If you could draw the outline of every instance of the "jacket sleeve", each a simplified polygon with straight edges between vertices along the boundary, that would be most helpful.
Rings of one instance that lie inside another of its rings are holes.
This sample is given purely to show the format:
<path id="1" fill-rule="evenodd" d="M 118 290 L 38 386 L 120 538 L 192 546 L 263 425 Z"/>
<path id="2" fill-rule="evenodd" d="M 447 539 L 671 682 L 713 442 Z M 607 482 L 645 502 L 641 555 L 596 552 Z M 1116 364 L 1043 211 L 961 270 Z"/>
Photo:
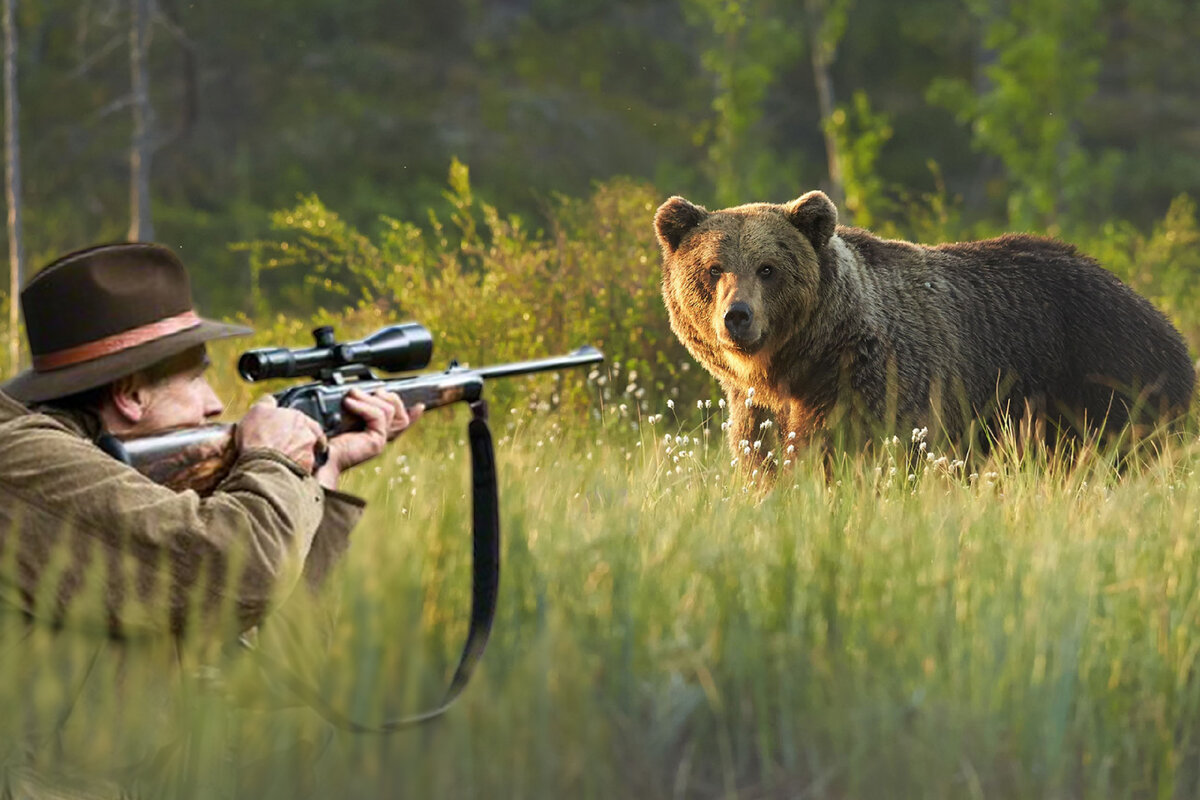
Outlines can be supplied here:
<path id="1" fill-rule="evenodd" d="M 288 595 L 300 580 L 326 510 L 326 494 L 316 481 L 279 452 L 263 449 L 243 451 L 230 473 L 211 496 L 202 498 L 193 491 L 176 492 L 154 483 L 44 415 L 30 415 L 4 426 L 0 445 L 0 590 L 30 615 L 55 625 L 98 626 L 121 636 L 181 630 L 198 618 L 216 615 L 243 630 L 259 622 L 274 600 Z M 321 567 L 344 546 L 348 525 L 320 546 Z"/>
<path id="2" fill-rule="evenodd" d="M 328 581 L 329 573 L 348 548 L 350 530 L 361 516 L 364 505 L 362 500 L 341 492 L 326 490 L 326 509 L 304 568 L 302 581 L 285 602 L 281 603 L 261 625 L 246 633 L 242 640 L 264 658 L 260 662 L 264 681 L 245 687 L 250 690 L 237 695 L 237 703 L 242 707 L 277 710 L 307 704 L 307 697 L 295 694 L 291 684 L 282 680 L 278 670 L 286 669 L 293 679 L 309 687 L 321 687 L 331 665 L 328 658 L 336 633 L 340 594 L 338 581 Z"/>

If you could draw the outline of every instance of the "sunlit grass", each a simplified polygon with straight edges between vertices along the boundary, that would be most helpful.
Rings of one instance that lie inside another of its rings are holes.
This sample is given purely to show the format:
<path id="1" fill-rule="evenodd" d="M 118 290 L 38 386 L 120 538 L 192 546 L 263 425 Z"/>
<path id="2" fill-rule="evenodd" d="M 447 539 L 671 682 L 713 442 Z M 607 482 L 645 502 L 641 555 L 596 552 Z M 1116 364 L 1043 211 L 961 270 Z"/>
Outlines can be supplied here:
<path id="1" fill-rule="evenodd" d="M 838 462 L 829 480 L 810 453 L 765 493 L 730 469 L 719 430 L 655 423 L 578 427 L 533 418 L 505 434 L 501 448 L 506 546 L 500 619 L 480 675 L 459 707 L 431 732 L 397 737 L 387 744 L 341 737 L 347 764 L 402 783 L 414 794 L 540 796 L 878 796 L 1187 795 L 1196 783 L 1195 585 L 1198 565 L 1194 443 L 1177 441 L 1166 455 L 1130 466 L 1122 476 L 1096 455 L 1072 464 L 1002 455 L 970 475 L 927 459 L 918 471 L 890 473 L 899 459 L 886 449 L 876 459 Z M 411 626 L 416 618 L 384 586 L 421 586 L 422 658 L 395 644 L 379 646 L 378 697 L 411 685 L 414 665 L 448 664 L 465 630 L 467 527 L 464 467 L 444 452 L 424 453 L 423 431 L 410 442 L 412 478 L 362 477 L 356 487 L 376 502 L 345 572 L 347 594 L 383 592 L 358 604 L 360 617 L 344 620 L 343 637 L 359 644 L 339 650 L 347 684 L 369 629 Z M 390 505 L 410 509 L 399 531 L 381 511 Z M 437 697 L 425 674 L 425 703 Z"/>
<path id="2" fill-rule="evenodd" d="M 1192 796 L 1200 780 L 1200 683 L 1196 676 L 1200 520 L 1199 447 L 1192 432 L 1164 438 L 1161 455 L 1135 454 L 1118 472 L 1112 458 L 1092 451 L 1068 458 L 1001 440 L 990 458 L 966 464 L 922 446 L 920 433 L 827 465 L 817 453 L 799 450 L 769 488 L 731 466 L 718 402 L 681 398 L 653 412 L 619 389 L 584 413 L 492 406 L 502 491 L 503 575 L 497 624 L 478 672 L 460 702 L 438 723 L 384 738 L 335 732 L 302 707 L 281 712 L 244 709 L 273 680 L 247 652 L 212 657 L 220 680 L 184 680 L 185 708 L 171 731 L 190 742 L 187 767 L 147 781 L 151 796 L 212 796 L 213 786 L 241 786 L 236 796 L 445 797 L 871 797 Z M 465 636 L 469 601 L 470 508 L 464 407 L 434 411 L 379 461 L 348 475 L 345 487 L 371 503 L 332 588 L 341 608 L 331 643 L 284 651 L 335 706 L 367 722 L 436 705 Z M 160 709 L 132 691 L 123 698 L 127 718 L 154 717 Z M 97 748 L 124 746 L 102 719 L 90 721 Z M 26 691 L 14 678 L 4 691 Z"/>

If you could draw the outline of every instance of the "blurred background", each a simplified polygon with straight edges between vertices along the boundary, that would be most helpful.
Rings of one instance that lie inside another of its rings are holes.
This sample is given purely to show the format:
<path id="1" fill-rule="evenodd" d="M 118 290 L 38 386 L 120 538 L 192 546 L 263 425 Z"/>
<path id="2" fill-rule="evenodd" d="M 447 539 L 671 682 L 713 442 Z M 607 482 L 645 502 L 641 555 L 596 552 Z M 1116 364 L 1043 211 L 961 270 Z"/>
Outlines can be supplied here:
<path id="1" fill-rule="evenodd" d="M 179 248 L 192 269 L 201 308 L 211 314 L 311 313 L 373 300 L 402 307 L 411 276 L 453 260 L 468 275 L 490 270 L 506 229 L 516 251 L 540 241 L 547 276 L 573 277 L 561 245 L 621 232 L 654 271 L 653 207 L 673 193 L 714 208 L 752 201 L 783 202 L 817 186 L 832 194 L 846 222 L 926 241 L 1025 230 L 1072 238 L 1162 305 L 1187 329 L 1191 279 L 1200 268 L 1193 201 L 1200 190 L 1200 7 L 1187 0 L 670 0 L 255 0 L 15 0 L 15 38 L 25 276 L 62 252 L 104 240 L 151 237 Z M 606 193 L 640 201 L 597 224 L 596 198 Z M 597 269 L 628 270 L 625 251 Z M 399 270 L 399 284 L 379 276 Z"/>

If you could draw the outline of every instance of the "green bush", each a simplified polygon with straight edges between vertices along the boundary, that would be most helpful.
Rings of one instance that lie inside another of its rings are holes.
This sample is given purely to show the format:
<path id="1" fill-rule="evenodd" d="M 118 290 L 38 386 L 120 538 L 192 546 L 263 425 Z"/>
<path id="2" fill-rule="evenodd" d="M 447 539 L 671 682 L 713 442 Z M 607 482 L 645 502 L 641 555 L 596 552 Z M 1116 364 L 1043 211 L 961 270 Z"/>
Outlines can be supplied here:
<path id="1" fill-rule="evenodd" d="M 557 196 L 549 203 L 546 229 L 530 230 L 519 216 L 507 216 L 473 196 L 466 166 L 454 162 L 446 198 L 452 210 L 446 221 L 432 212 L 425 226 L 385 217 L 373 237 L 354 229 L 313 195 L 272 216 L 273 239 L 239 245 L 249 251 L 256 275 L 285 274 L 293 290 L 308 286 L 323 303 L 354 307 L 340 322 L 345 332 L 365 333 L 364 324 L 414 319 L 428 326 L 435 336 L 435 364 L 450 358 L 471 364 L 511 361 L 564 353 L 586 342 L 604 350 L 608 364 L 593 376 L 605 400 L 643 409 L 660 396 L 712 398 L 715 384 L 696 367 L 670 330 L 661 297 L 658 249 L 652 227 L 653 212 L 662 198 L 650 186 L 623 178 L 607 182 L 583 200 Z M 556 405 L 590 396 L 582 381 L 564 375 L 536 401 Z M 260 292 L 256 302 L 260 310 L 288 296 L 265 300 Z"/>

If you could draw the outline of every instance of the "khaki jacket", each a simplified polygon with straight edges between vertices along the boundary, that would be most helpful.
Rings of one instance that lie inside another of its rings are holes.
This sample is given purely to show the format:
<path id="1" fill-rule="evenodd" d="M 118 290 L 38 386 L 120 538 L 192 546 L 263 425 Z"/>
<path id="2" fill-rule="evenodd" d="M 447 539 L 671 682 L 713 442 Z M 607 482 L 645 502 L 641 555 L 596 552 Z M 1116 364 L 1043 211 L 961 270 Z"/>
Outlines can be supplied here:
<path id="1" fill-rule="evenodd" d="M 244 451 L 211 497 L 165 489 L 101 451 L 92 441 L 100 433 L 97 419 L 82 413 L 34 413 L 0 392 L 0 688 L 0 739 L 0 768 L 22 760 L 91 772 L 114 751 L 96 743 L 95 718 L 84 719 L 76 736 L 70 728 L 90 695 L 114 719 L 105 739 L 118 740 L 122 703 L 133 698 L 145 708 L 150 683 L 168 695 L 176 675 L 194 667 L 175 645 L 181 632 L 206 631 L 227 642 L 261 622 L 267 614 L 297 593 L 311 607 L 316 589 L 347 547 L 350 531 L 362 513 L 362 500 L 324 489 L 283 455 L 267 449 Z M 132 762 L 164 744 L 142 721 L 135 721 L 137 745 L 121 752 Z M 129 681 L 130 664 L 150 662 L 153 680 Z"/>

